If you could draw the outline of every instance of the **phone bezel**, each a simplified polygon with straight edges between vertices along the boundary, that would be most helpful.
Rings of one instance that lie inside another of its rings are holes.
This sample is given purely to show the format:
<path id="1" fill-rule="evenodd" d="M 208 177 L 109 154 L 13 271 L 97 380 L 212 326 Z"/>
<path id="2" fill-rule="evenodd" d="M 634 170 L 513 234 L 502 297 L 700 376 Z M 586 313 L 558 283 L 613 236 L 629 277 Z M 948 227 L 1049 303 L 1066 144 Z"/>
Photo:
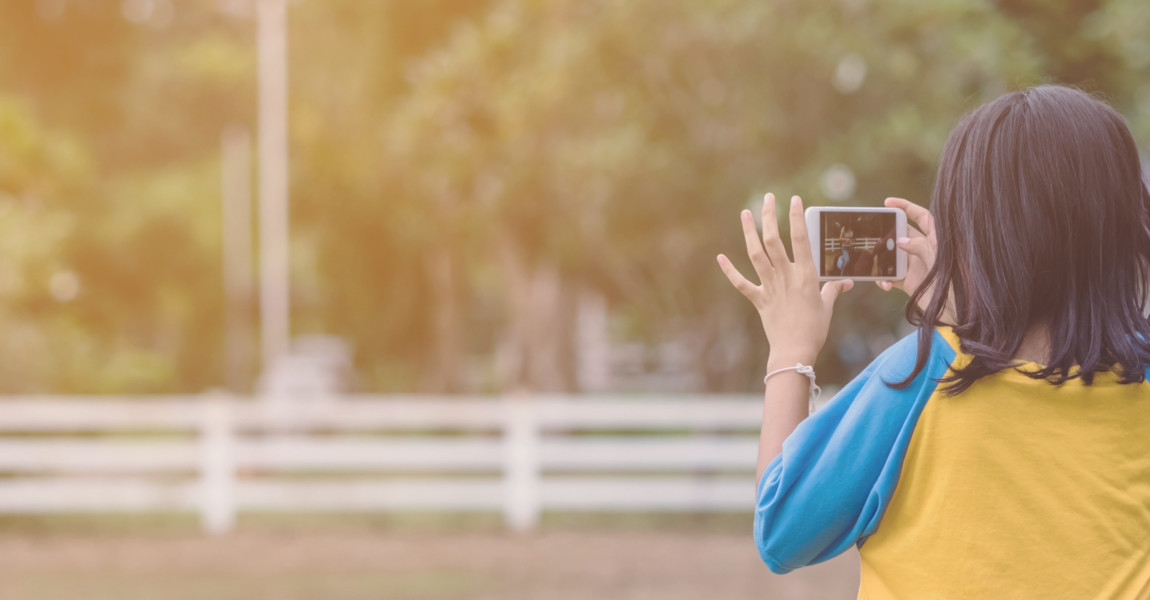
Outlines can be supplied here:
<path id="1" fill-rule="evenodd" d="M 885 207 L 853 207 L 818 206 L 807 208 L 804 214 L 810 245 L 810 249 L 820 281 L 826 281 L 840 279 L 849 279 L 857 281 L 896 281 L 905 278 L 907 265 L 907 253 L 896 245 L 896 275 L 892 277 L 838 277 L 822 275 L 822 257 L 821 253 L 822 239 L 822 233 L 820 225 L 820 213 L 825 212 L 854 212 L 877 213 L 894 213 L 896 217 L 896 238 L 907 237 L 907 221 L 906 214 L 902 209 Z"/>

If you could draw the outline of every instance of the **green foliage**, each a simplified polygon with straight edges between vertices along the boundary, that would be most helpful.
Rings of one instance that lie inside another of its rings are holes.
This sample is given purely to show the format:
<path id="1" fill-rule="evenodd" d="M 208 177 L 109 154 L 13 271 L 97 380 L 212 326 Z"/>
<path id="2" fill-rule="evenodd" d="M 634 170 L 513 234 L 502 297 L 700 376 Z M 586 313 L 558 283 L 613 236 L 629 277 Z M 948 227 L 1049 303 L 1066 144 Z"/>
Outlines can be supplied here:
<path id="1" fill-rule="evenodd" d="M 513 320 L 503 250 L 531 264 L 556 265 L 564 279 L 605 294 L 629 341 L 687 340 L 710 389 L 740 389 L 759 376 L 762 355 L 761 340 L 757 319 L 717 271 L 714 254 L 743 255 L 736 213 L 767 191 L 825 205 L 824 176 L 835 164 L 848 167 L 856 182 L 845 202 L 875 205 L 892 194 L 927 204 L 935 162 L 947 132 L 964 111 L 1007 90 L 1046 81 L 1069 82 L 1106 95 L 1129 119 L 1139 140 L 1150 139 L 1150 7 L 1142 0 L 940 0 L 813 0 L 802 2 L 539 0 L 303 1 L 292 3 L 290 57 L 294 329 L 340 335 L 353 344 L 361 386 L 371 390 L 411 390 L 431 368 L 436 344 L 435 260 L 450 260 L 457 276 L 451 300 L 461 307 L 462 352 L 486 357 Z M 46 16 L 30 1 L 0 7 L 0 257 L 0 391 L 198 391 L 221 383 L 222 310 L 219 189 L 219 132 L 236 123 L 255 133 L 254 20 L 220 12 L 215 1 L 180 2 L 168 24 L 130 24 L 115 3 L 63 2 L 63 13 Z M 824 367 L 833 379 L 845 376 L 899 328 L 901 300 L 869 288 L 844 298 Z"/>
<path id="2" fill-rule="evenodd" d="M 767 191 L 804 194 L 809 204 L 828 202 L 819 189 L 820 176 L 833 164 L 848 164 L 860 184 L 853 201 L 874 204 L 891 194 L 927 201 L 932 164 L 951 124 L 963 110 L 1010 87 L 1042 80 L 1032 42 L 1012 21 L 988 5 L 973 3 L 769 3 L 558 2 L 503 2 L 475 26 L 460 30 L 445 46 L 422 61 L 412 89 L 388 123 L 396 182 L 422 202 L 409 205 L 422 236 L 438 229 L 481 253 L 501 237 L 512 237 L 531 259 L 558 262 L 575 276 L 609 292 L 616 306 L 633 307 L 631 332 L 649 340 L 687 334 L 702 343 L 721 343 L 715 329 L 735 311 L 746 312 L 712 263 L 715 253 L 742 254 L 736 214 L 749 199 Z M 885 301 L 845 302 L 846 321 L 862 332 L 891 327 L 893 318 L 873 318 Z M 862 63 L 866 76 L 858 90 L 835 91 L 833 75 L 844 59 Z M 744 316 L 748 332 L 758 329 Z"/>

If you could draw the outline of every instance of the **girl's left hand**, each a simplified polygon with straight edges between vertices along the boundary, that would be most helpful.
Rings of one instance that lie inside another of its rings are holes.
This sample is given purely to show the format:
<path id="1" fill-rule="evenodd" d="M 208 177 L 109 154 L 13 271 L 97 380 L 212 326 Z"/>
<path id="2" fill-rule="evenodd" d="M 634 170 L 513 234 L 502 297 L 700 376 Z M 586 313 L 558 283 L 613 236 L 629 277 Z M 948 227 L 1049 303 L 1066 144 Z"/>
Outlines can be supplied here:
<path id="1" fill-rule="evenodd" d="M 839 295 L 854 286 L 851 280 L 839 280 L 828 282 L 819 289 L 819 281 L 810 248 L 801 199 L 793 195 L 790 208 L 791 244 L 795 260 L 789 260 L 778 231 L 774 195 L 766 194 L 762 210 L 762 239 L 760 243 L 751 212 L 746 209 L 740 214 L 748 255 L 761 282 L 758 286 L 745 279 L 725 255 L 719 254 L 717 260 L 724 273 L 733 285 L 754 304 L 759 313 L 770 348 L 768 371 L 797 363 L 813 364 L 827 337 L 834 303 Z"/>

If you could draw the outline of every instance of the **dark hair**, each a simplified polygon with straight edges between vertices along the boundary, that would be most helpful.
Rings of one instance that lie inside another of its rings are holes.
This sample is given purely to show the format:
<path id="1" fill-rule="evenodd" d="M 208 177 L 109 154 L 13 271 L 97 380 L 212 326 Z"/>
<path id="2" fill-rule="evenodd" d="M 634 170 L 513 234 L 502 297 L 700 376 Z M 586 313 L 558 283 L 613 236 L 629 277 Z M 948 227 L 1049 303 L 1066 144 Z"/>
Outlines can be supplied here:
<path id="1" fill-rule="evenodd" d="M 1051 350 L 1046 364 L 1027 375 L 1059 384 L 1077 377 L 1090 385 L 1095 373 L 1119 367 L 1121 383 L 1143 382 L 1145 365 L 1150 364 L 1150 321 L 1146 318 L 1147 269 L 1150 263 L 1150 202 L 1135 142 L 1122 117 L 1107 104 L 1071 87 L 1045 85 L 1007 94 L 972 111 L 951 132 L 943 150 L 931 205 L 938 245 L 935 263 L 907 304 L 907 319 L 918 328 L 918 353 L 912 374 L 892 387 L 905 388 L 925 367 L 935 326 L 951 324 L 971 362 L 942 380 L 949 395 L 964 391 L 982 377 L 1017 366 L 1013 358 L 1031 327 L 1047 327 Z M 955 324 L 941 322 L 950 293 L 953 299 Z M 928 291 L 930 299 L 924 310 L 918 304 Z"/>

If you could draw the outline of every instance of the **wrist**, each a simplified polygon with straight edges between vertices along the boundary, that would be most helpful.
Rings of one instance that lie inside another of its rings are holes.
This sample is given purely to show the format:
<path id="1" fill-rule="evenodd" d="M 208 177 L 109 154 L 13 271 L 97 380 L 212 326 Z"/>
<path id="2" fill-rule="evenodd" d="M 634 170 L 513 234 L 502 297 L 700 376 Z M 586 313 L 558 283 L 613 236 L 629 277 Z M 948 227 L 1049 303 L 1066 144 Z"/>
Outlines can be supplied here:
<path id="1" fill-rule="evenodd" d="M 772 350 L 769 354 L 766 367 L 769 372 L 781 368 L 792 367 L 798 364 L 809 365 L 813 366 L 817 358 L 818 351 L 802 350 L 787 350 L 779 349 L 778 351 Z"/>

